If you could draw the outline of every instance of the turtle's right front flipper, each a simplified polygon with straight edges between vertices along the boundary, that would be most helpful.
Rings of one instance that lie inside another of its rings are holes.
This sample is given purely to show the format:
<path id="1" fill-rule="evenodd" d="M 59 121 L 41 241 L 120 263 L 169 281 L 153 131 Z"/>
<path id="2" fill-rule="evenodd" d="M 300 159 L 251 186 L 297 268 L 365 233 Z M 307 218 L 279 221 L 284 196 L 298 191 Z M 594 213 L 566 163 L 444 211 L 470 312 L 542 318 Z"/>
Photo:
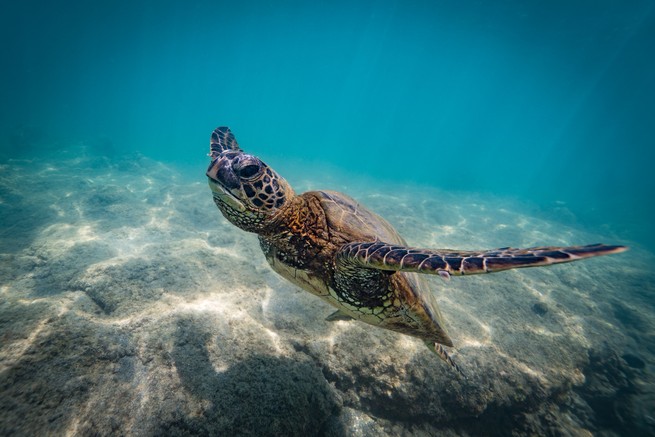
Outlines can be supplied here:
<path id="1" fill-rule="evenodd" d="M 223 126 L 215 129 L 212 133 L 210 139 L 210 152 L 209 156 L 213 159 L 217 158 L 222 153 L 228 150 L 237 151 L 241 151 L 241 150 L 233 134 L 229 128 Z"/>
<path id="2" fill-rule="evenodd" d="M 451 275 L 462 275 L 488 273 L 516 268 L 552 265 L 597 256 L 619 253 L 628 249 L 624 246 L 611 246 L 599 244 L 583 246 L 555 247 L 536 247 L 523 249 L 503 248 L 481 251 L 460 251 L 448 249 L 437 250 L 414 248 L 388 244 L 379 242 L 355 242 L 344 245 L 337 254 L 337 263 L 343 266 L 369 268 L 390 271 L 399 271 L 438 274 L 447 279 Z"/>

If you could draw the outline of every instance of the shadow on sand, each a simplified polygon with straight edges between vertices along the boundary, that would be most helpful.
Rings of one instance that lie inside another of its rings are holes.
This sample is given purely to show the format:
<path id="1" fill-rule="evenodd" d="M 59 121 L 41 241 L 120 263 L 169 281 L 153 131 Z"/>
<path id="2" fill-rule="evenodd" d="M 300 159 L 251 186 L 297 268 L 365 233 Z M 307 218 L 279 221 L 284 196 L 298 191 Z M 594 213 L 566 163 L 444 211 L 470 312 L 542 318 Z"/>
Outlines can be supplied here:
<path id="1" fill-rule="evenodd" d="M 260 355 L 251 356 L 223 371 L 217 372 L 212 364 L 206 345 L 210 336 L 197 328 L 191 319 L 180 319 L 172 355 L 182 383 L 192 393 L 210 403 L 210 407 L 203 414 L 193 418 L 185 418 L 158 430 L 166 434 L 221 435 L 324 435 L 328 427 L 332 433 L 335 425 L 333 418 L 339 411 L 341 404 L 317 367 L 308 362 L 299 362 L 284 357 Z"/>

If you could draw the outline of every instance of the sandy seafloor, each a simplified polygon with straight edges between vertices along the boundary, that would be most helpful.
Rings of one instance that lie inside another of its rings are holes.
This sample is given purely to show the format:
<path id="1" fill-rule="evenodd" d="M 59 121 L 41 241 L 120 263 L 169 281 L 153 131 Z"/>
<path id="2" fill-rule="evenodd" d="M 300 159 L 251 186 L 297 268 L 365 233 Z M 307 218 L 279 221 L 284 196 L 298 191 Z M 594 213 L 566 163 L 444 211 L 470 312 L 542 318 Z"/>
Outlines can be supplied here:
<path id="1" fill-rule="evenodd" d="M 398 435 L 655 435 L 655 335 L 653 255 L 634 243 L 621 240 L 620 229 L 582 230 L 564 207 L 546 212 L 514 200 L 469 193 L 451 193 L 423 187 L 398 186 L 352 176 L 301 169 L 293 179 L 296 190 L 327 188 L 345 191 L 392 222 L 413 246 L 470 249 L 550 244 L 631 243 L 628 253 L 546 268 L 518 270 L 443 281 L 436 277 L 430 279 L 456 347 L 452 355 L 469 377 L 463 380 L 417 340 L 355 322 L 328 322 L 323 319 L 335 309 L 278 277 L 267 265 L 255 237 L 231 226 L 214 206 L 201 167 L 193 178 L 156 161 L 137 156 L 113 159 L 95 157 L 80 146 L 51 159 L 5 159 L 0 170 L 0 435 Z"/>

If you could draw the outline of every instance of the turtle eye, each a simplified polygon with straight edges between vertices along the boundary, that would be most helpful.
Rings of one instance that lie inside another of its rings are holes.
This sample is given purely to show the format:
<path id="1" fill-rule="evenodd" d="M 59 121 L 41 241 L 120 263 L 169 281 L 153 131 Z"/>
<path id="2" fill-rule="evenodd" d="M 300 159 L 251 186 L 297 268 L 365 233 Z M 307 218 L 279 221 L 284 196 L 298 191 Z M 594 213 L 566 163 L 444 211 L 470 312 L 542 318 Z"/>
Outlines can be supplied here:
<path id="1" fill-rule="evenodd" d="M 238 176 L 242 178 L 248 179 L 252 178 L 257 175 L 260 171 L 260 166 L 257 164 L 249 164 L 242 167 L 236 168 L 235 170 Z"/>

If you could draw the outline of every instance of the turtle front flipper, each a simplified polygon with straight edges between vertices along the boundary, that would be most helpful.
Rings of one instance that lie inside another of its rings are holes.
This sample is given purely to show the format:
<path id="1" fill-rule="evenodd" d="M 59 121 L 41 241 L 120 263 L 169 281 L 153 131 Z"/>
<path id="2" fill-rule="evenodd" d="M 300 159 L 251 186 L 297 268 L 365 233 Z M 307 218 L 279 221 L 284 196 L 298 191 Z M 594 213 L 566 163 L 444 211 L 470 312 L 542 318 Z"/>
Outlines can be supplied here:
<path id="1" fill-rule="evenodd" d="M 227 150 L 237 151 L 241 150 L 231 130 L 227 127 L 217 127 L 212 133 L 210 139 L 210 152 L 209 156 L 214 159 Z"/>
<path id="2" fill-rule="evenodd" d="M 538 247 L 519 249 L 510 247 L 480 251 L 462 251 L 447 249 L 436 250 L 415 248 L 394 245 L 378 242 L 355 242 L 344 245 L 337 254 L 337 264 L 351 268 L 355 266 L 390 271 L 398 271 L 437 274 L 447 279 L 452 275 L 461 275 L 489 273 L 516 268 L 543 266 L 573 261 L 586 258 L 623 252 L 627 247 L 598 244 L 582 246 L 556 247 Z"/>

